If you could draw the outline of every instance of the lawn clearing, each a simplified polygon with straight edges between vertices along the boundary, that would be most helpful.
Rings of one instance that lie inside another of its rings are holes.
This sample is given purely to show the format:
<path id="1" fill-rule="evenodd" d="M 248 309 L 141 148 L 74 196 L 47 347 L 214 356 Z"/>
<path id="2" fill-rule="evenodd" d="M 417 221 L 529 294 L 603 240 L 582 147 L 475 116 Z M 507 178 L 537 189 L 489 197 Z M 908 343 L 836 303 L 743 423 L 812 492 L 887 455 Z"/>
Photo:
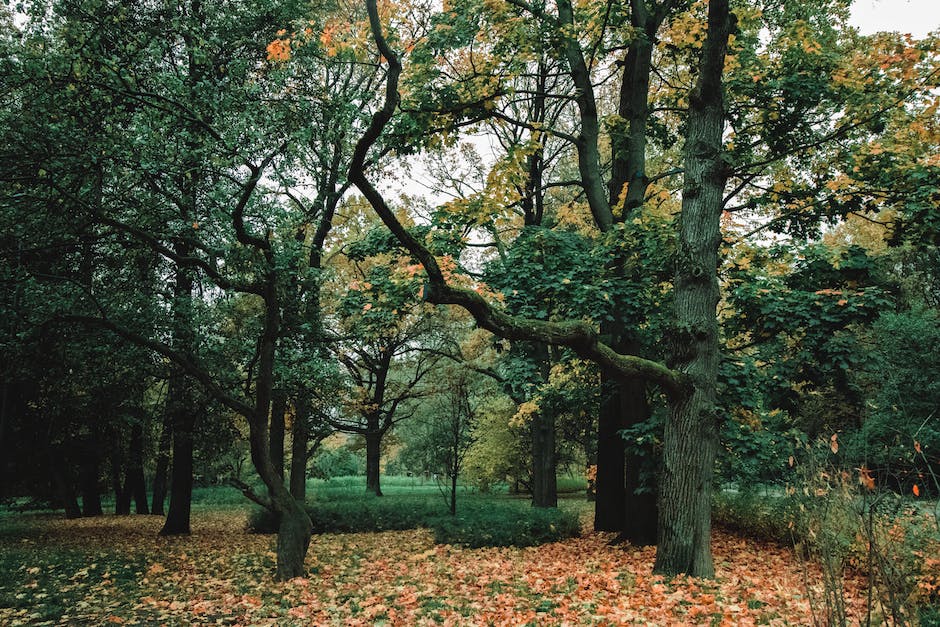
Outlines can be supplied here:
<path id="1" fill-rule="evenodd" d="M 651 573 L 655 549 L 608 545 L 611 535 L 587 533 L 583 537 L 536 547 L 468 549 L 434 544 L 429 530 L 314 535 L 307 561 L 309 577 L 279 584 L 274 582 L 274 537 L 246 534 L 244 511 L 195 511 L 191 537 L 158 538 L 162 518 L 149 516 L 105 517 L 68 521 L 47 515 L 4 519 L 0 537 L 0 625 L 76 624 L 376 625 L 592 625 L 606 624 L 799 625 L 813 622 L 804 592 L 802 567 L 787 549 L 716 532 L 714 542 L 717 577 L 713 582 L 681 578 L 668 581 Z M 852 603 L 857 616 L 864 599 L 856 586 Z M 809 572 L 810 581 L 818 581 L 818 573 Z"/>

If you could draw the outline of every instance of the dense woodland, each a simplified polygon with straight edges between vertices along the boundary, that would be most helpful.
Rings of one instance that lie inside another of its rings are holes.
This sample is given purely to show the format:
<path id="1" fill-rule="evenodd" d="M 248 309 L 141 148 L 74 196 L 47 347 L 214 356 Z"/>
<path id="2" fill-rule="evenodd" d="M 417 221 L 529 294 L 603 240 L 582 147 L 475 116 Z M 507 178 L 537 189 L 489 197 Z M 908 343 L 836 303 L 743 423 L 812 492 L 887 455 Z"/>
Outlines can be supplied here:
<path id="1" fill-rule="evenodd" d="M 232 484 L 271 515 L 277 530 L 277 580 L 302 576 L 314 521 L 304 506 L 310 479 L 360 474 L 362 489 L 381 496 L 384 475 L 406 475 L 439 480 L 455 513 L 463 490 L 527 493 L 534 508 L 556 508 L 560 475 L 588 478 L 595 528 L 634 546 L 655 545 L 655 573 L 712 577 L 712 502 L 724 493 L 887 495 L 928 508 L 937 497 L 940 460 L 940 38 L 887 33 L 864 36 L 847 25 L 849 0 L 741 2 L 734 0 L 469 0 L 261 1 L 57 0 L 18 3 L 0 11 L 0 343 L 0 499 L 11 508 L 55 508 L 70 518 L 101 515 L 103 498 L 115 512 L 165 515 L 161 535 L 189 534 L 193 486 Z"/>

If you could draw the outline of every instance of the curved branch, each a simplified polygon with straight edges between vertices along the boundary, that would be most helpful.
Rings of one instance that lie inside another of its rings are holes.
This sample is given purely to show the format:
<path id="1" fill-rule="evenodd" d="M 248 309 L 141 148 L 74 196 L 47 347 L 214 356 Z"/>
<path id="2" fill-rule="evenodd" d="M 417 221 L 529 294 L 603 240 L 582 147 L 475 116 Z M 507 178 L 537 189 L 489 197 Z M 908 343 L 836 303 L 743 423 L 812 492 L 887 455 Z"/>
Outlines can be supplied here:
<path id="1" fill-rule="evenodd" d="M 381 54 L 389 62 L 384 105 L 373 116 L 368 128 L 358 141 L 351 164 L 349 178 L 360 190 L 384 223 L 402 244 L 425 268 L 429 280 L 424 291 L 426 300 L 431 303 L 457 305 L 468 311 L 479 326 L 501 337 L 512 340 L 526 340 L 566 346 L 614 374 L 627 379 L 641 378 L 659 385 L 670 395 L 684 395 L 689 387 L 685 375 L 673 370 L 658 362 L 631 355 L 621 355 L 599 340 L 599 332 L 585 321 L 552 322 L 511 316 L 492 305 L 476 292 L 448 285 L 432 253 L 404 228 L 381 194 L 366 177 L 364 167 L 367 154 L 378 139 L 394 113 L 399 99 L 398 83 L 402 68 L 400 61 L 385 39 L 376 7 L 376 0 L 366 0 L 372 34 Z"/>

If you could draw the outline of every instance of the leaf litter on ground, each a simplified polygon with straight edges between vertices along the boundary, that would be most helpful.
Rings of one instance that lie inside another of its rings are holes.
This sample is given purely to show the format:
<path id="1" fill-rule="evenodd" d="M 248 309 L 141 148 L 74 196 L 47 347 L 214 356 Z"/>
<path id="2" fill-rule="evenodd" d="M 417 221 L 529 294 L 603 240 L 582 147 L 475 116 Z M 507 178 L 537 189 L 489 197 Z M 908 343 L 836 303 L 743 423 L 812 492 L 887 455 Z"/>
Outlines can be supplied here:
<path id="1" fill-rule="evenodd" d="M 274 582 L 274 537 L 246 533 L 244 512 L 194 512 L 191 536 L 165 538 L 157 535 L 163 520 L 152 516 L 108 516 L 70 521 L 40 516 L 24 527 L 30 533 L 0 535 L 0 625 L 118 624 L 327 625 L 793 625 L 813 622 L 804 582 L 821 582 L 819 570 L 799 563 L 791 549 L 716 531 L 712 540 L 717 578 L 710 580 L 652 575 L 655 548 L 611 544 L 612 534 L 585 532 L 582 537 L 528 548 L 468 548 L 435 544 L 429 530 L 314 535 L 307 558 L 308 576 L 281 583 Z M 849 609 L 858 617 L 864 609 L 863 581 L 848 581 Z"/>

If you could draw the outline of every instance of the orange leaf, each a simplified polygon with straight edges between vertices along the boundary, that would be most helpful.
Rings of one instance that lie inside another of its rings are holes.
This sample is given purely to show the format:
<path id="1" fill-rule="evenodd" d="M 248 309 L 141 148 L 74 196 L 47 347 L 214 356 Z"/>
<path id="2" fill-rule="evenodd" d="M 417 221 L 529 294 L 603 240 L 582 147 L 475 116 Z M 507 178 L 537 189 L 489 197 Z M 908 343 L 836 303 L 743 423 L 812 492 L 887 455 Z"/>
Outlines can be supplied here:
<path id="1" fill-rule="evenodd" d="M 837 454 L 839 447 L 837 439 L 837 434 L 833 434 L 830 439 L 830 448 L 833 454 Z"/>
<path id="2" fill-rule="evenodd" d="M 920 492 L 918 484 L 914 484 L 912 488 L 912 491 L 916 498 L 920 496 Z"/>
<path id="3" fill-rule="evenodd" d="M 289 60 L 291 56 L 291 49 L 290 40 L 275 39 L 268 44 L 266 48 L 268 61 L 285 62 Z"/>
<path id="4" fill-rule="evenodd" d="M 920 441 L 915 441 L 914 444 L 914 449 L 919 455 L 922 451 L 921 450 L 921 444 L 918 442 Z"/>

